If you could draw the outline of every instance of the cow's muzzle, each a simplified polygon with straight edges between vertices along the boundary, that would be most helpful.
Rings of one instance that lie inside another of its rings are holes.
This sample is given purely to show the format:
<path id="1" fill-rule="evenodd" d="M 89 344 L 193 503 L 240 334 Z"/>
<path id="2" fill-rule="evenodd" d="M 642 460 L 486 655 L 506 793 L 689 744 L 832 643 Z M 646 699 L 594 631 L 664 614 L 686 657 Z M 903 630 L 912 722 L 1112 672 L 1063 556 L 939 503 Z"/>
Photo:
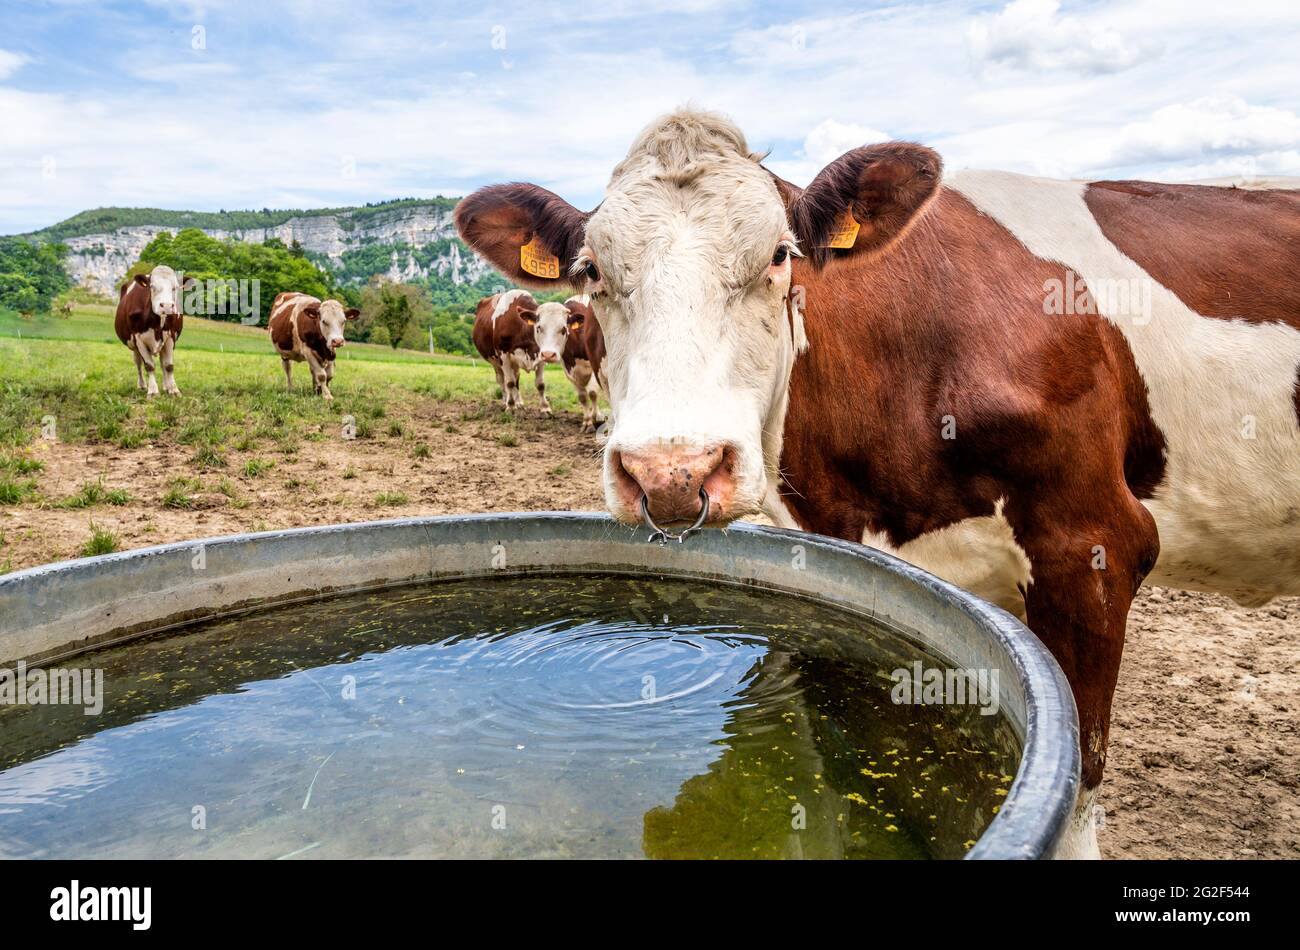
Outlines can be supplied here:
<path id="1" fill-rule="evenodd" d="M 735 490 L 734 467 L 735 451 L 727 445 L 707 449 L 666 445 L 661 447 L 633 452 L 627 451 L 614 452 L 611 460 L 616 490 L 624 508 L 630 514 L 635 512 L 659 526 L 695 523 L 694 527 L 727 520 Z"/>

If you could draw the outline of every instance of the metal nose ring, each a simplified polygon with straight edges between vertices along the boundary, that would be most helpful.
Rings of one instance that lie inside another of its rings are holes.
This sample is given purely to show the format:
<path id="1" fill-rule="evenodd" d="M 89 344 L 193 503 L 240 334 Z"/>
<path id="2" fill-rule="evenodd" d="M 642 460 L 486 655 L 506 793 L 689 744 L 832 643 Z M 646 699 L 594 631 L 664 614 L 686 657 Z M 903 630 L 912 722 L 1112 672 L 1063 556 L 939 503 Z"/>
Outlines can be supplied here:
<path id="1" fill-rule="evenodd" d="M 689 527 L 676 534 L 657 525 L 649 514 L 647 497 L 643 492 L 640 502 L 640 511 L 644 524 L 652 530 L 648 541 L 664 544 L 671 540 L 675 540 L 682 544 L 690 535 L 699 531 L 708 517 L 710 506 L 709 496 L 705 490 L 701 487 L 699 494 L 702 504 L 700 513 L 694 523 Z"/>

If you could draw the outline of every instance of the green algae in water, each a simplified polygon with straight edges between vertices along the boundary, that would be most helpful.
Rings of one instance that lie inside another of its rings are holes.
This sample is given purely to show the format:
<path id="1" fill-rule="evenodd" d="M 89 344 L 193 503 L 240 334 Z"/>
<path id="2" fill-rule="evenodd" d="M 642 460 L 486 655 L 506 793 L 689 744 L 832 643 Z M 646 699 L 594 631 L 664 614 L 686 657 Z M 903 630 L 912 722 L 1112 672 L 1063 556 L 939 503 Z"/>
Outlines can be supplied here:
<path id="1" fill-rule="evenodd" d="M 563 576 L 450 582 L 271 609 L 88 654 L 69 665 L 104 670 L 105 706 L 98 717 L 69 706 L 0 707 L 0 857 L 372 857 L 959 858 L 992 820 L 1016 770 L 1020 749 L 1008 722 L 969 706 L 898 706 L 890 699 L 891 671 L 913 664 L 944 665 L 909 642 L 853 615 L 766 592 L 643 577 Z"/>

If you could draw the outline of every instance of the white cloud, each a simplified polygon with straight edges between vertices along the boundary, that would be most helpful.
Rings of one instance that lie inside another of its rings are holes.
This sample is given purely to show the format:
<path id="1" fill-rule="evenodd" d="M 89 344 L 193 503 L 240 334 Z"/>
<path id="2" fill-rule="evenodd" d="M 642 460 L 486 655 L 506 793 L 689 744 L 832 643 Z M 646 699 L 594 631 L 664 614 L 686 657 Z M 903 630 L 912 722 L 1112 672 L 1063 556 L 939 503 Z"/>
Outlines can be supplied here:
<path id="1" fill-rule="evenodd" d="M 5 80 L 20 69 L 24 65 L 29 62 L 29 58 L 22 54 L 11 52 L 6 50 L 0 49 L 0 80 Z"/>
<path id="2" fill-rule="evenodd" d="M 831 119 L 826 119 L 813 128 L 804 139 L 803 150 L 805 156 L 820 167 L 824 166 L 846 152 L 857 147 L 891 140 L 892 136 L 883 131 L 852 123 L 844 123 Z"/>
<path id="3" fill-rule="evenodd" d="M 1012 0 L 1001 12 L 980 19 L 970 25 L 966 36 L 975 63 L 1007 66 L 1022 70 L 1072 70 L 1090 74 L 1115 72 L 1131 68 L 1155 48 L 1106 26 L 1094 19 L 1059 15 L 1060 0 Z"/>
<path id="4" fill-rule="evenodd" d="M 1144 121 L 1127 124 L 1120 129 L 1109 155 L 1109 163 L 1117 166 L 1145 164 L 1179 158 L 1194 160 L 1300 148 L 1300 117 L 1293 111 L 1272 107 L 1250 105 L 1238 97 L 1207 97 L 1185 104 L 1175 104 L 1159 109 Z"/>
<path id="5" fill-rule="evenodd" d="M 648 17 L 636 3 L 584 15 L 482 0 L 469 17 L 438 18 L 412 7 L 337 1 L 270 8 L 263 0 L 206 0 L 207 51 L 189 49 L 190 20 L 172 18 L 164 30 L 127 31 L 98 4 L 79 6 L 79 29 L 129 38 L 64 70 L 24 69 L 0 88 L 6 135 L 0 138 L 0 234 L 40 227 L 87 208 L 113 204 L 199 209 L 339 205 L 411 195 L 459 194 L 492 181 L 535 180 L 583 207 L 593 206 L 637 131 L 656 115 L 687 102 L 729 114 L 758 151 L 772 149 L 769 168 L 800 185 L 850 147 L 894 137 L 917 141 L 940 150 L 948 167 L 1000 168 L 1059 177 L 1185 177 L 1247 173 L 1296 174 L 1295 122 L 1300 109 L 1300 21 L 1282 3 L 1236 0 L 1228 16 L 1217 0 L 1094 0 L 1085 6 L 1000 1 L 991 16 L 984 0 L 941 0 L 808 15 L 709 0 L 663 0 L 675 13 Z M 43 62 L 72 62 L 56 23 L 25 33 L 24 53 Z M 142 109 L 168 120 L 149 148 L 140 148 Z M 508 27 L 509 50 L 492 49 L 492 26 Z M 356 158 L 356 177 L 340 174 L 344 155 Z M 1146 56 L 1156 37 L 1165 53 Z"/>

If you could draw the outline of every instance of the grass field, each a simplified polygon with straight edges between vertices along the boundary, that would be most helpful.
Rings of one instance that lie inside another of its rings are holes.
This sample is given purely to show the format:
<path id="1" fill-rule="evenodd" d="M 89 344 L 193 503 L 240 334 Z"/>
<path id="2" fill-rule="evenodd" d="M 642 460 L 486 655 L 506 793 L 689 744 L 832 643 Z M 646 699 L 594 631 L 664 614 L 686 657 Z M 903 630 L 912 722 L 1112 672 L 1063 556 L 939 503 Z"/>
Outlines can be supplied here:
<path id="1" fill-rule="evenodd" d="M 377 421 L 412 393 L 440 400 L 475 400 L 488 407 L 498 391 L 490 368 L 480 360 L 351 343 L 339 354 L 331 404 L 315 397 L 305 363 L 294 366 L 295 392 L 286 392 L 281 364 L 264 329 L 188 317 L 176 353 L 176 376 L 182 397 L 146 400 L 137 388 L 133 359 L 114 334 L 111 307 L 90 305 L 76 308 L 68 319 L 51 316 L 25 320 L 15 314 L 0 312 L 0 447 L 23 447 L 40 435 L 42 418 L 53 417 L 61 441 L 110 443 L 129 449 L 171 434 L 197 452 L 219 455 L 227 447 L 294 439 L 310 428 L 351 415 L 357 420 L 357 437 L 367 438 Z M 548 392 L 556 411 L 574 411 L 578 402 L 561 371 L 550 370 Z"/>

